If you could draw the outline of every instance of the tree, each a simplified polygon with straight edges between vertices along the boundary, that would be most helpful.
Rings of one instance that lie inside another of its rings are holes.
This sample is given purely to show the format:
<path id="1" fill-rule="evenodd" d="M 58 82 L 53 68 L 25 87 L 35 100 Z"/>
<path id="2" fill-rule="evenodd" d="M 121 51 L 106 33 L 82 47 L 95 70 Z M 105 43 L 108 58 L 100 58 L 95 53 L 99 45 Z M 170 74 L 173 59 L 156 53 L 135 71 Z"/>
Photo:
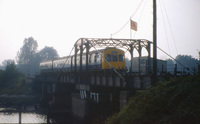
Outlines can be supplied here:
<path id="1" fill-rule="evenodd" d="M 58 58 L 59 56 L 57 52 L 53 47 L 49 47 L 45 46 L 45 48 L 43 48 L 39 53 L 38 51 L 37 55 L 40 59 L 40 61 L 42 61 L 52 59 Z"/>
<path id="2" fill-rule="evenodd" d="M 9 73 L 15 73 L 17 70 L 14 60 L 6 60 L 8 61 L 4 60 L 6 61 L 6 66 L 5 71 Z"/>
<path id="3" fill-rule="evenodd" d="M 198 60 L 194 58 L 190 55 L 178 55 L 177 57 L 176 55 L 176 60 L 182 64 L 177 63 L 177 70 L 182 71 L 184 71 L 190 73 L 192 72 L 193 73 L 197 71 L 198 65 Z"/>
<path id="4" fill-rule="evenodd" d="M 174 74 L 174 67 L 175 65 L 173 60 L 171 59 L 167 59 L 167 72 L 170 72 L 168 73 Z"/>
<path id="5" fill-rule="evenodd" d="M 24 44 L 20 50 L 17 55 L 17 59 L 19 70 L 28 76 L 32 76 L 39 71 L 39 64 L 40 62 L 45 60 L 54 59 L 58 57 L 57 51 L 52 47 L 47 47 L 47 46 L 40 51 L 38 53 L 37 49 L 38 45 L 36 40 L 33 39 L 33 37 L 29 37 L 28 39 L 26 38 L 25 37 Z"/>
<path id="6" fill-rule="evenodd" d="M 7 59 L 9 60 L 4 60 L 2 63 L 3 66 L 6 66 L 13 63 L 14 61 L 15 60 Z"/>
<path id="7" fill-rule="evenodd" d="M 15 64 L 14 60 L 4 60 L 4 62 L 3 62 L 6 66 L 5 71 L 3 71 L 1 72 L 0 81 L 0 86 L 5 86 L 6 84 L 7 83 L 11 80 L 16 78 L 16 77 L 20 75 L 20 74 L 17 69 Z"/>
<path id="8" fill-rule="evenodd" d="M 57 52 L 53 47 L 49 47 L 45 46 L 45 48 L 44 48 L 36 54 L 35 61 L 34 59 L 35 72 L 38 72 L 39 70 L 39 65 L 41 61 L 43 61 L 53 59 L 60 57 L 59 56 Z"/>
<path id="9" fill-rule="evenodd" d="M 24 73 L 28 75 L 28 76 L 33 74 L 32 68 L 33 70 L 34 68 L 34 66 L 31 66 L 34 64 L 34 60 L 36 55 L 38 45 L 36 39 L 35 41 L 33 37 L 28 37 L 30 38 L 25 38 L 24 40 L 24 44 L 20 50 L 17 55 L 17 62 L 19 66 L 19 70 Z"/>
<path id="10" fill-rule="evenodd" d="M 28 40 L 26 37 L 24 40 L 24 44 L 23 46 L 18 53 L 17 58 L 18 65 L 19 64 L 29 64 L 34 57 L 35 57 L 37 50 L 38 45 L 36 40 L 33 39 L 33 37 L 29 37 Z"/>

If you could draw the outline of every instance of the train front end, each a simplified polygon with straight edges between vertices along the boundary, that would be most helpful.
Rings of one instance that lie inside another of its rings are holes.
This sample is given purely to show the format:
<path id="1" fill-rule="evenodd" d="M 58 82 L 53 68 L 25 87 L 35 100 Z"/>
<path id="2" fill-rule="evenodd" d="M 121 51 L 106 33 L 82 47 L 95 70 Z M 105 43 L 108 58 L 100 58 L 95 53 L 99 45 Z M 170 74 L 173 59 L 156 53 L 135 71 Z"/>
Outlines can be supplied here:
<path id="1" fill-rule="evenodd" d="M 120 69 L 125 69 L 126 67 L 125 55 L 124 51 L 116 48 L 107 48 L 103 51 L 102 55 L 103 59 L 102 57 L 102 69 L 113 69 L 111 68 Z"/>

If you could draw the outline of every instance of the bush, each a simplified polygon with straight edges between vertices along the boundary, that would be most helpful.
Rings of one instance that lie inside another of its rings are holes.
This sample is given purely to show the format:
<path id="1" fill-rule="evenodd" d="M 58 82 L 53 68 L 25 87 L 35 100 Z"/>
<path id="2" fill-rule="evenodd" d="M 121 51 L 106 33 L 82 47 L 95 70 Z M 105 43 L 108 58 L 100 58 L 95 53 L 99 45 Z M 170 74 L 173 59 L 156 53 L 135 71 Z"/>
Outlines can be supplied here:
<path id="1" fill-rule="evenodd" d="M 6 70 L 4 71 L 1 70 L 0 73 L 0 94 L 11 94 L 15 95 L 22 94 L 28 94 L 30 92 L 29 87 L 29 82 L 24 75 L 17 70 L 15 64 L 13 63 L 15 62 L 11 63 L 6 66 Z"/>
<path id="2" fill-rule="evenodd" d="M 168 124 L 169 123 L 175 124 L 180 123 L 196 123 L 200 122 L 200 110 L 199 106 L 200 102 L 200 81 L 199 77 L 195 76 L 190 76 L 192 77 L 182 77 L 175 79 L 172 81 L 167 81 L 160 83 L 155 87 L 152 87 L 151 89 L 143 91 L 138 91 L 136 95 L 130 99 L 128 103 L 119 113 L 114 115 L 106 121 L 106 124 L 137 124 L 164 123 Z"/>

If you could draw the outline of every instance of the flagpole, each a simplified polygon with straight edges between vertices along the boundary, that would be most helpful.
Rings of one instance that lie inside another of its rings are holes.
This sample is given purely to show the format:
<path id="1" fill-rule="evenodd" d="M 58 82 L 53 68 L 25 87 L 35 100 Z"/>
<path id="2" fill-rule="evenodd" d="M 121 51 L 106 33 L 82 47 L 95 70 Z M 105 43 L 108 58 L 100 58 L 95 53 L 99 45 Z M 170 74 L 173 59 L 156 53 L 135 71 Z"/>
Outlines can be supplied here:
<path id="1" fill-rule="evenodd" d="M 130 39 L 132 39 L 132 30 L 131 32 L 132 29 L 130 27 Z M 131 16 L 130 18 L 130 26 L 131 24 Z"/>
<path id="2" fill-rule="evenodd" d="M 157 20 L 156 7 L 156 0 L 153 0 L 153 78 L 152 85 L 156 85 L 157 79 L 157 21 L 156 18 Z"/>

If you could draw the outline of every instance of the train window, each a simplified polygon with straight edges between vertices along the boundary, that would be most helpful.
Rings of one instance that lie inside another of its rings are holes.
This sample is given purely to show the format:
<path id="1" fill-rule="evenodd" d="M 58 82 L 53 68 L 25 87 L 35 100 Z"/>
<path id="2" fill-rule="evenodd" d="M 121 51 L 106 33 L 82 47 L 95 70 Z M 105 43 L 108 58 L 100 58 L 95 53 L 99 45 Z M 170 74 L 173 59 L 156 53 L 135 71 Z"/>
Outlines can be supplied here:
<path id="1" fill-rule="evenodd" d="M 119 61 L 122 62 L 124 61 L 124 56 L 121 54 L 119 54 Z"/>
<path id="2" fill-rule="evenodd" d="M 112 60 L 113 62 L 117 62 L 118 60 L 118 59 L 117 55 L 112 55 Z"/>
<path id="3" fill-rule="evenodd" d="M 111 60 L 111 55 L 110 54 L 106 54 L 105 57 L 105 58 L 109 63 Z"/>

